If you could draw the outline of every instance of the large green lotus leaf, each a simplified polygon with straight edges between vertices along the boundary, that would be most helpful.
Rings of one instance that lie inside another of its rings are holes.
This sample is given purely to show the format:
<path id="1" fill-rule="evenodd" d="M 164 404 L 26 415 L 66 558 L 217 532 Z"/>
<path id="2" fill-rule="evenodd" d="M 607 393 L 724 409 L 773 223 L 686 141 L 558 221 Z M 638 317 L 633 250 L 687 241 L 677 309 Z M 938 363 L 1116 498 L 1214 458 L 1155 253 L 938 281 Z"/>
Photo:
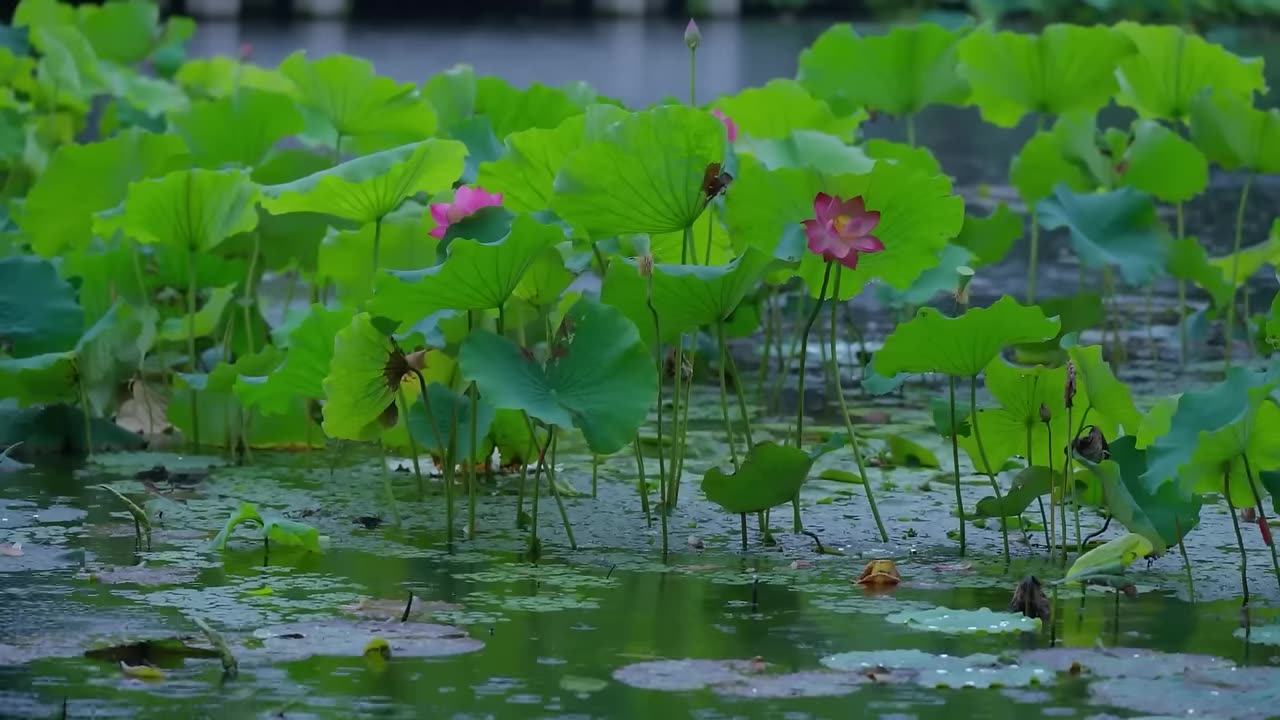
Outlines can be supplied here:
<path id="1" fill-rule="evenodd" d="M 440 128 L 447 130 L 471 118 L 475 112 L 477 90 L 474 71 L 470 65 L 459 64 L 429 77 L 422 85 L 421 92 L 436 112 Z"/>
<path id="2" fill-rule="evenodd" d="M 725 198 L 725 221 L 731 237 L 742 246 L 751 246 L 785 260 L 796 261 L 800 259 L 805 243 L 800 223 L 813 215 L 813 198 L 821 188 L 821 178 L 817 173 L 806 168 L 784 167 L 772 170 L 751 156 L 739 156 L 739 172 Z"/>
<path id="3" fill-rule="evenodd" d="M 525 89 L 518 89 L 497 76 L 485 76 L 475 79 L 475 113 L 487 117 L 493 133 L 500 141 L 511 133 L 532 128 L 555 128 L 568 118 L 581 113 L 582 108 L 570 100 L 564 91 L 535 82 Z"/>
<path id="4" fill-rule="evenodd" d="M 143 244 L 162 243 L 194 253 L 208 252 L 233 235 L 253 230 L 257 223 L 258 190 L 243 170 L 215 171 L 198 169 L 174 172 L 162 178 L 130 183 L 122 211 L 99 214 L 95 229 L 102 234 L 117 230 Z"/>
<path id="5" fill-rule="evenodd" d="M 967 214 L 960 232 L 953 242 L 957 245 L 968 249 L 972 254 L 970 265 L 979 267 L 992 264 L 1003 260 L 1015 242 L 1023 235 L 1023 221 L 1020 215 L 1010 210 L 1007 204 L 1001 202 L 987 217 L 983 218 Z"/>
<path id="6" fill-rule="evenodd" d="M 5 354 L 18 358 L 62 351 L 73 347 L 81 334 L 84 323 L 83 311 L 77 303 L 75 290 L 59 276 L 55 266 L 49 261 L 31 256 L 11 255 L 0 260 L 0 348 Z"/>
<path id="7" fill-rule="evenodd" d="M 539 363 L 511 341 L 483 330 L 473 331 L 463 343 L 458 356 L 464 378 L 476 382 L 483 396 L 496 407 L 523 410 L 545 423 L 561 427 L 579 427 L 593 453 L 610 454 L 626 446 L 633 438 L 657 398 L 657 378 L 653 361 L 634 324 L 615 309 L 584 297 L 569 308 L 545 365 Z"/>
<path id="8" fill-rule="evenodd" d="M 1165 202 L 1175 203 L 1190 200 L 1204 190 L 1208 181 L 1208 160 L 1196 146 L 1168 128 L 1153 120 L 1139 120 L 1134 127 L 1134 139 L 1126 156 L 1127 167 L 1121 176 L 1122 182 L 1154 196 Z"/>
<path id="9" fill-rule="evenodd" d="M 927 147 L 910 145 L 891 141 L 880 138 L 876 138 L 865 141 L 862 147 L 868 157 L 874 160 L 885 160 L 902 165 L 907 165 L 928 175 L 938 175 L 943 173 L 941 166 L 934 154 Z"/>
<path id="10" fill-rule="evenodd" d="M 1019 517 L 1038 498 L 1051 492 L 1052 488 L 1065 482 L 1060 470 L 1056 470 L 1051 473 L 1048 467 L 1038 465 L 1022 469 L 1014 478 L 1008 488 L 999 500 L 994 496 L 983 497 L 976 503 L 974 516 L 988 518 Z"/>
<path id="11" fill-rule="evenodd" d="M 190 149 L 193 163 L 196 167 L 217 168 L 228 164 L 252 168 L 260 163 L 279 140 L 303 131 L 303 119 L 290 98 L 279 94 L 247 88 L 230 97 L 194 102 L 189 110 L 171 117 L 171 121 Z"/>
<path id="12" fill-rule="evenodd" d="M 1046 318 L 1039 306 L 1023 307 L 1007 295 L 988 308 L 971 308 L 957 318 L 948 318 L 932 307 L 921 308 L 912 320 L 897 326 L 876 354 L 876 369 L 887 377 L 903 372 L 936 372 L 963 377 L 973 376 L 982 371 L 1005 345 L 1042 341 L 1056 335 L 1060 326 L 1057 319 Z"/>
<path id="13" fill-rule="evenodd" d="M 1253 495 L 1249 485 L 1248 471 L 1255 474 L 1254 481 L 1258 472 L 1280 469 L 1280 408 L 1268 397 L 1274 389 L 1274 384 L 1252 388 L 1249 394 L 1249 408 L 1234 424 L 1208 432 L 1202 432 L 1187 464 L 1182 466 L 1179 472 L 1179 482 L 1190 486 L 1197 492 L 1223 492 L 1224 469 L 1229 468 L 1229 491 L 1233 502 L 1241 507 L 1253 504 Z M 1249 465 L 1246 469 L 1244 461 L 1247 456 Z"/>
<path id="14" fill-rule="evenodd" d="M 1236 286 L 1238 287 L 1265 265 L 1280 266 L 1280 222 L 1276 222 L 1267 240 L 1242 249 L 1237 253 L 1212 258 L 1208 260 L 1210 267 L 1215 268 L 1228 288 L 1232 283 L 1232 273 L 1236 272 Z M 1222 299 L 1222 305 L 1230 299 L 1229 291 Z"/>
<path id="15" fill-rule="evenodd" d="M 662 106 L 633 114 L 608 128 L 603 139 L 583 146 L 566 160 L 555 181 L 551 207 L 565 220 L 594 239 L 628 233 L 658 233 L 684 230 L 702 213 L 708 199 L 703 186 L 709 166 L 724 159 L 725 129 L 710 112 L 682 106 Z"/>
<path id="16" fill-rule="evenodd" d="M 147 331 L 141 326 L 142 316 L 116 305 L 86 330 L 72 349 L 21 358 L 0 358 L 0 397 L 14 397 L 23 406 L 27 405 L 79 399 L 80 380 L 84 382 L 91 405 L 100 411 L 106 410 L 109 402 L 114 400 L 115 381 L 122 379 L 118 371 L 122 364 L 128 365 L 128 371 L 136 370 L 138 359 L 136 338 Z"/>
<path id="17" fill-rule="evenodd" d="M 372 251 L 375 228 L 371 223 L 354 230 L 330 229 L 320 246 L 317 261 L 316 279 L 320 282 L 330 281 L 336 289 L 338 299 L 347 307 L 361 306 L 372 294 L 371 280 L 375 278 Z M 408 270 L 433 264 L 436 260 L 437 241 L 428 234 L 428 225 L 419 211 L 392 214 L 382 221 L 379 236 L 378 264 L 380 269 L 393 270 Z"/>
<path id="18" fill-rule="evenodd" d="M 1158 223 L 1151 197 L 1131 187 L 1098 193 L 1077 193 L 1059 185 L 1052 197 L 1039 203 L 1039 222 L 1048 231 L 1064 227 L 1069 229 L 1074 251 L 1086 267 L 1117 266 L 1125 281 L 1132 285 L 1142 286 L 1151 282 L 1163 268 L 1167 251 L 1167 238 L 1163 229 Z"/>
<path id="19" fill-rule="evenodd" d="M 833 178 L 823 186 L 829 193 L 842 198 L 863 197 L 868 210 L 880 211 L 879 220 L 872 233 L 885 245 L 884 251 L 860 255 L 856 270 L 843 269 L 840 284 L 840 300 L 849 299 L 873 279 L 900 290 L 909 287 L 923 271 L 935 265 L 942 250 L 959 232 L 964 220 L 963 199 L 952 192 L 950 181 L 943 175 L 927 175 L 909 166 L 879 161 L 869 174 Z M 810 294 L 816 297 L 821 287 L 826 263 L 819 255 L 803 250 L 799 275 L 806 281 Z M 812 195 L 807 210 L 799 219 L 812 218 Z"/>
<path id="20" fill-rule="evenodd" d="M 291 80 L 275 70 L 240 61 L 233 57 L 216 56 L 205 58 L 195 58 L 185 61 L 175 74 L 174 80 L 194 97 L 203 96 L 215 98 L 228 97 L 249 88 L 283 95 L 293 98 L 298 97 L 298 89 Z"/>
<path id="21" fill-rule="evenodd" d="M 560 250 L 554 247 L 548 247 L 540 251 L 527 268 L 512 294 L 535 307 L 548 307 L 554 305 L 560 298 L 565 289 L 571 284 L 575 276 L 565 265 L 564 258 Z"/>
<path id="22" fill-rule="evenodd" d="M 948 244 L 942 250 L 935 265 L 921 273 L 911 285 L 904 290 L 899 290 L 887 285 L 875 285 L 875 299 L 884 306 L 898 308 L 910 306 L 917 307 L 927 303 L 940 293 L 956 291 L 957 285 L 957 269 L 962 266 L 970 266 L 972 255 L 968 249 L 956 245 Z"/>
<path id="23" fill-rule="evenodd" d="M 1130 38 L 1136 47 L 1137 52 L 1120 60 L 1117 70 L 1119 89 L 1117 100 L 1120 104 L 1134 108 L 1141 117 L 1171 120 L 1185 120 L 1196 97 L 1206 88 L 1248 99 L 1254 92 L 1264 92 L 1266 88 L 1262 58 L 1243 59 L 1195 34 L 1174 26 L 1154 26 L 1122 21 L 1115 28 Z"/>
<path id="24" fill-rule="evenodd" d="M 862 119 L 861 115 L 838 117 L 825 102 L 814 97 L 797 81 L 786 79 L 773 79 L 762 87 L 745 89 L 734 95 L 720 98 L 711 104 L 736 124 L 738 131 L 756 138 L 785 138 L 795 130 L 813 130 L 833 135 L 845 140 L 852 139 L 853 132 Z"/>
<path id="25" fill-rule="evenodd" d="M 1105 543 L 1081 555 L 1069 568 L 1063 582 L 1080 581 L 1092 576 L 1106 575 L 1110 576 L 1119 575 L 1135 561 L 1152 553 L 1155 548 L 1150 540 L 1138 533 L 1130 533 Z"/>
<path id="26" fill-rule="evenodd" d="M 31 30 L 30 36 L 33 46 L 42 54 L 36 65 L 36 79 L 43 93 L 56 102 L 77 101 L 70 104 L 78 110 L 88 109 L 86 104 L 94 95 L 106 90 L 106 84 L 102 76 L 102 66 L 87 39 L 76 27 L 68 25 L 37 26 Z"/>
<path id="27" fill-rule="evenodd" d="M 1172 419 L 1177 410 L 1180 399 L 1179 393 L 1159 399 L 1142 417 L 1136 437 L 1136 448 L 1145 449 L 1167 433 L 1172 425 Z"/>
<path id="28" fill-rule="evenodd" d="M 1255 172 L 1272 173 L 1280 172 L 1280 110 L 1274 109 L 1264 110 L 1255 108 L 1249 98 L 1214 90 L 1198 95 L 1190 105 L 1190 124 L 1192 140 L 1210 160 L 1228 170 L 1247 169 Z"/>
<path id="29" fill-rule="evenodd" d="M 243 374 L 236 380 L 234 389 L 237 395 L 248 408 L 258 407 L 265 414 L 285 414 L 295 399 L 320 399 L 324 393 L 322 382 L 328 373 L 334 350 L 334 339 L 338 333 L 349 325 L 349 313 L 341 310 L 329 310 L 318 304 L 312 306 L 309 315 L 288 335 L 288 353 L 280 366 L 260 376 Z"/>
<path id="30" fill-rule="evenodd" d="M 1170 546 L 1174 545 L 1197 525 L 1202 502 L 1199 496 L 1187 491 L 1180 483 L 1162 482 L 1153 493 L 1141 477 L 1146 471 L 1146 452 L 1135 447 L 1135 437 L 1127 435 L 1109 442 L 1110 458 L 1097 463 L 1081 457 L 1076 458 L 1079 465 L 1103 485 L 1106 504 L 1112 516 L 1131 532 L 1144 536 L 1153 544 L 1156 553 L 1161 554 Z"/>
<path id="31" fill-rule="evenodd" d="M 995 31 L 985 26 L 963 38 L 959 44 L 960 72 L 970 83 L 973 102 L 978 105 L 984 119 L 1004 127 L 1013 127 L 1025 113 L 1063 114 L 1074 111 L 1094 112 L 1107 104 L 1117 88 L 1114 72 L 1117 62 L 1134 52 L 1133 44 L 1126 36 L 1107 27 L 1054 24 L 1046 27 L 1037 35 Z"/>
<path id="32" fill-rule="evenodd" d="M 1094 187 L 1085 168 L 1066 157 L 1060 135 L 1051 131 L 1041 131 L 1032 136 L 1012 160 L 1010 166 L 1010 181 L 1025 202 L 1033 204 L 1052 195 L 1056 186 L 1063 183 L 1072 190 L 1085 191 Z"/>
<path id="33" fill-rule="evenodd" d="M 1061 115 L 1054 124 L 1052 131 L 1059 144 L 1060 151 L 1064 159 L 1083 169 L 1091 187 L 1111 188 L 1116 184 L 1117 174 L 1114 157 L 1119 157 L 1127 143 L 1127 136 L 1117 129 L 1107 129 L 1121 133 L 1104 136 L 1098 131 L 1096 113 L 1073 111 Z M 1110 136 L 1124 143 L 1108 155 L 1103 153 L 1103 145 Z"/>
<path id="34" fill-rule="evenodd" d="M 738 514 L 761 512 L 789 501 L 796 496 L 809 473 L 814 461 L 813 457 L 803 450 L 769 441 L 755 444 L 748 452 L 741 466 L 735 472 L 725 473 L 716 466 L 707 470 L 701 482 L 701 489 L 707 498 L 727 511 Z"/>
<path id="35" fill-rule="evenodd" d="M 40 255 L 53 256 L 67 248 L 85 245 L 92 237 L 94 214 L 115 207 L 124 199 L 130 182 L 163 174 L 184 160 L 185 147 L 181 139 L 172 135 L 157 135 L 129 129 L 101 143 L 63 145 L 54 153 L 47 167 L 25 198 L 18 224 L 29 238 L 33 250 Z"/>
<path id="36" fill-rule="evenodd" d="M 306 52 L 299 50 L 286 57 L 279 65 L 279 72 L 293 82 L 300 105 L 315 123 L 321 123 L 327 130 L 322 140 L 331 147 L 340 143 L 342 138 L 394 133 L 410 132 L 420 139 L 429 137 L 434 133 L 436 124 L 434 113 L 418 95 L 416 86 L 411 83 L 398 83 L 390 78 L 376 75 L 372 63 L 344 54 L 333 54 L 314 61 L 307 60 Z"/>
<path id="37" fill-rule="evenodd" d="M 750 247 L 743 255 L 719 266 L 654 264 L 652 279 L 652 296 L 654 308 L 657 312 L 663 341 L 673 341 L 682 334 L 696 332 L 700 327 L 715 326 L 728 318 L 760 280 L 773 261 L 770 256 Z M 601 301 L 622 311 L 640 331 L 641 338 L 651 346 L 654 341 L 653 318 L 646 302 L 647 282 L 639 273 L 634 263 L 615 256 L 611 262 L 601 287 Z"/>
<path id="38" fill-rule="evenodd" d="M 837 175 L 868 172 L 874 165 L 874 161 L 863 148 L 850 145 L 838 137 L 821 131 L 800 129 L 778 138 L 758 138 L 750 136 L 739 137 L 734 148 L 740 153 L 751 156 L 760 161 L 767 169 L 790 168 L 808 169 L 824 175 Z"/>
<path id="39" fill-rule="evenodd" d="M 501 157 L 493 161 L 480 163 L 475 183 L 491 192 L 502 192 L 504 206 L 516 212 L 535 212 L 544 210 L 550 206 L 555 178 L 566 159 L 586 141 L 595 139 L 603 129 L 627 116 L 626 110 L 610 105 L 592 105 L 583 113 L 574 115 L 553 128 L 531 128 L 509 134 L 504 141 L 505 151 Z"/>
<path id="40" fill-rule="evenodd" d="M 124 65 L 132 65 L 146 58 L 161 38 L 162 31 L 159 22 L 159 12 L 157 4 L 143 0 L 128 0 L 124 2 L 110 2 L 100 6 L 92 5 L 83 5 L 77 8 L 77 24 L 88 40 L 99 58 Z"/>
<path id="41" fill-rule="evenodd" d="M 967 83 L 957 72 L 957 48 L 965 30 L 949 30 L 934 24 L 897 25 L 886 36 L 858 36 L 849 25 L 841 24 L 826 30 L 799 58 L 798 80 L 817 96 L 829 102 L 837 111 L 847 114 L 858 108 L 867 108 L 898 115 L 917 112 L 932 104 L 964 105 L 970 95 Z"/>
<path id="42" fill-rule="evenodd" d="M 214 334 L 226 308 L 234 297 L 235 285 L 215 289 L 193 317 L 187 315 L 165 319 L 159 330 L 159 340 L 173 342 L 186 341 L 189 337 L 202 338 Z"/>
<path id="43" fill-rule="evenodd" d="M 1065 368 L 1021 367 L 1011 365 L 997 356 L 985 367 L 985 385 L 1000 407 L 979 410 L 967 420 L 971 428 L 976 422 L 982 438 L 981 449 L 973 432 L 957 440 L 969 456 L 975 468 L 981 472 L 998 472 L 1009 458 L 1018 456 L 1046 464 L 1051 451 L 1058 466 L 1068 438 L 1063 391 L 1065 380 Z M 1039 417 L 1042 405 L 1050 412 L 1050 424 L 1047 428 Z M 1053 449 L 1049 447 L 1050 434 L 1055 442 Z"/>
<path id="44" fill-rule="evenodd" d="M 409 409 L 407 425 L 409 432 L 421 450 L 439 456 L 443 456 L 453 437 L 452 449 L 454 457 L 482 461 L 488 458 L 495 447 L 488 434 L 495 415 L 495 409 L 486 398 L 478 398 L 476 405 L 476 433 L 477 443 L 475 449 L 471 449 L 471 401 L 469 395 L 457 393 L 442 384 L 433 382 L 428 384 L 426 397 L 430 405 L 430 413 L 420 399 L 414 401 Z"/>
<path id="45" fill-rule="evenodd" d="M 335 336 L 333 352 L 328 372 L 322 382 L 325 398 L 323 429 L 329 437 L 357 440 L 371 439 L 377 436 L 379 419 L 395 402 L 402 376 L 389 377 L 387 367 L 396 352 L 395 343 L 375 326 L 369 313 L 359 313 Z"/>
<path id="46" fill-rule="evenodd" d="M 1107 437 L 1118 435 L 1114 426 L 1119 425 L 1127 435 L 1136 435 L 1143 420 L 1133 401 L 1130 388 L 1116 378 L 1107 362 L 1103 359 L 1101 345 L 1070 347 L 1068 352 L 1077 372 L 1077 395 L 1075 401 L 1077 416 L 1083 411 L 1082 405 L 1090 410 L 1089 422 L 1098 425 Z"/>
<path id="47" fill-rule="evenodd" d="M 438 310 L 481 310 L 501 307 L 509 298 L 537 257 L 547 248 L 565 238 L 559 226 L 542 224 L 527 215 L 519 215 L 513 220 L 509 234 L 499 241 L 488 243 L 462 238 L 452 241 L 448 247 L 448 257 L 441 264 L 421 270 L 391 272 L 379 279 L 376 292 L 370 304 L 370 311 L 396 320 L 413 321 Z"/>
<path id="48" fill-rule="evenodd" d="M 1192 282 L 1210 294 L 1214 307 L 1222 308 L 1230 299 L 1233 285 L 1224 277 L 1224 273 L 1210 260 L 1203 245 L 1195 237 L 1185 237 L 1180 240 L 1174 239 L 1170 244 L 1169 255 L 1166 262 L 1166 269 L 1173 277 Z M 1240 251 L 1244 254 L 1248 249 Z"/>
<path id="49" fill-rule="evenodd" d="M 431 194 L 449 188 L 462 171 L 465 146 L 452 140 L 430 139 L 358 158 L 288 183 L 263 187 L 262 205 L 269 212 L 276 214 L 303 212 L 322 213 L 362 223 L 373 222 L 389 214 L 409 198 L 419 193 Z"/>

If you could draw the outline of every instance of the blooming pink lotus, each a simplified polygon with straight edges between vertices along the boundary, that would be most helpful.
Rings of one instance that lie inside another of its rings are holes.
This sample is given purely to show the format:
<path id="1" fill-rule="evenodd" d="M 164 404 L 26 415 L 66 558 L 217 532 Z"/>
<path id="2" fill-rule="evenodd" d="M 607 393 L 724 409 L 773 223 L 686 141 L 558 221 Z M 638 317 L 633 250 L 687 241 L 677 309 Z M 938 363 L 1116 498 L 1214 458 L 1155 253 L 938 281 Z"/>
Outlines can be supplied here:
<path id="1" fill-rule="evenodd" d="M 884 244 L 871 233 L 878 223 L 880 215 L 879 211 L 868 211 L 861 195 L 845 200 L 819 192 L 814 199 L 814 218 L 803 222 L 808 249 L 829 261 L 834 260 L 851 269 L 857 268 L 858 253 L 873 253 L 884 250 Z"/>
<path id="2" fill-rule="evenodd" d="M 712 109 L 711 114 L 718 118 L 726 128 L 728 140 L 732 143 L 736 140 L 737 132 L 737 127 L 735 122 L 718 109 Z"/>
<path id="3" fill-rule="evenodd" d="M 452 203 L 434 203 L 429 206 L 431 216 L 437 225 L 429 232 L 433 237 L 443 238 L 448 226 L 465 218 L 482 208 L 502 205 L 502 193 L 490 193 L 478 186 L 474 188 L 465 185 L 457 188 Z"/>

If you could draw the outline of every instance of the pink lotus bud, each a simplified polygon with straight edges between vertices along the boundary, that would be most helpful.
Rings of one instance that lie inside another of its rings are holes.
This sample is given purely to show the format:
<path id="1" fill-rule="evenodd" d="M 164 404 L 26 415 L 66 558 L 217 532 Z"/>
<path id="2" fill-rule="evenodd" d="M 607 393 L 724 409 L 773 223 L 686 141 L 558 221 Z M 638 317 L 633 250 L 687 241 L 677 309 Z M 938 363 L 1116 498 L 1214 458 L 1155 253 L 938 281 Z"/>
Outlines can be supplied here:
<path id="1" fill-rule="evenodd" d="M 701 34 L 698 26 L 695 20 L 690 19 L 686 27 L 684 34 L 684 41 L 687 47 L 691 50 L 695 50 L 701 42 Z"/>

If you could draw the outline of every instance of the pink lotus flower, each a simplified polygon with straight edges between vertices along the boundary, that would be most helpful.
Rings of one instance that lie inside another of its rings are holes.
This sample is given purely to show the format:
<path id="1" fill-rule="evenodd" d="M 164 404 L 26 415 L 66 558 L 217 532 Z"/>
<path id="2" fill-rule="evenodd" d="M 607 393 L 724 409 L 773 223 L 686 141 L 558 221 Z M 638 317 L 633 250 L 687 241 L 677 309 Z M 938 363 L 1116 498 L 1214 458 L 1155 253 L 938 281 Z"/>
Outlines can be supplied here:
<path id="1" fill-rule="evenodd" d="M 827 261 L 836 261 L 851 269 L 857 268 L 858 253 L 873 253 L 884 250 L 884 244 L 871 233 L 878 223 L 880 215 L 879 211 L 867 211 L 862 196 L 853 197 L 847 201 L 819 192 L 814 199 L 814 218 L 803 222 L 808 247 L 810 251 L 820 255 Z"/>
<path id="2" fill-rule="evenodd" d="M 718 109 L 712 109 L 711 114 L 718 118 L 726 128 L 728 139 L 731 143 L 735 141 L 737 134 L 737 127 L 735 122 Z"/>
<path id="3" fill-rule="evenodd" d="M 482 208 L 502 205 L 502 193 L 489 193 L 479 187 L 472 188 L 464 185 L 457 188 L 452 203 L 434 203 L 429 206 L 431 216 L 437 226 L 430 231 L 430 235 L 438 239 L 443 238 L 449 226 L 469 216 Z"/>

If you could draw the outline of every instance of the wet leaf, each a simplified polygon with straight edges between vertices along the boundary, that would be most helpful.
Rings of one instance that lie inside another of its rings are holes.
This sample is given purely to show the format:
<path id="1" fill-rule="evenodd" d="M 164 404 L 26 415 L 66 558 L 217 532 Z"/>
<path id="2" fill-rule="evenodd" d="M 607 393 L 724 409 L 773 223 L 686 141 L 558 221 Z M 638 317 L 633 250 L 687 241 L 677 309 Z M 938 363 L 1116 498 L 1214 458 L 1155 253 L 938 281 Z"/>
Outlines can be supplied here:
<path id="1" fill-rule="evenodd" d="M 299 622 L 262 628 L 253 631 L 253 637 L 261 641 L 263 653 L 274 662 L 303 659 L 315 656 L 362 657 L 371 641 L 382 639 L 393 657 L 438 657 L 475 652 L 485 644 L 470 637 L 464 630 L 451 626 L 414 622 L 331 619 Z"/>
<path id="2" fill-rule="evenodd" d="M 1051 487 L 1055 486 L 1060 488 L 1065 486 L 1065 479 L 1060 471 L 1055 471 L 1051 474 L 1047 467 L 1033 466 L 1022 470 L 1015 476 L 1009 489 L 1004 492 L 1001 501 L 993 496 L 982 497 L 977 503 L 974 514 L 978 517 L 988 517 L 993 518 L 1021 516 L 1039 497 L 1050 493 Z"/>
<path id="3" fill-rule="evenodd" d="M 995 634 L 1039 631 L 1041 624 L 1040 619 L 1013 615 L 1006 612 L 995 612 L 986 608 L 974 610 L 959 610 L 940 607 L 935 609 L 920 611 L 910 611 L 888 615 L 885 620 L 892 623 L 904 624 L 912 628 L 948 634 L 968 635 L 973 634 Z"/>
<path id="4" fill-rule="evenodd" d="M 1036 664 L 1007 663 L 993 655 L 981 654 L 966 656 L 935 655 L 919 650 L 874 650 L 841 653 L 822 658 L 821 663 L 828 668 L 865 675 L 878 682 L 905 682 L 928 688 L 962 688 L 1021 687 L 1052 684 L 1056 677 L 1051 670 Z"/>
<path id="5" fill-rule="evenodd" d="M 149 681 L 158 681 L 164 679 L 164 674 L 160 669 L 147 665 L 130 666 L 121 660 L 120 667 L 124 675 L 131 678 Z"/>

